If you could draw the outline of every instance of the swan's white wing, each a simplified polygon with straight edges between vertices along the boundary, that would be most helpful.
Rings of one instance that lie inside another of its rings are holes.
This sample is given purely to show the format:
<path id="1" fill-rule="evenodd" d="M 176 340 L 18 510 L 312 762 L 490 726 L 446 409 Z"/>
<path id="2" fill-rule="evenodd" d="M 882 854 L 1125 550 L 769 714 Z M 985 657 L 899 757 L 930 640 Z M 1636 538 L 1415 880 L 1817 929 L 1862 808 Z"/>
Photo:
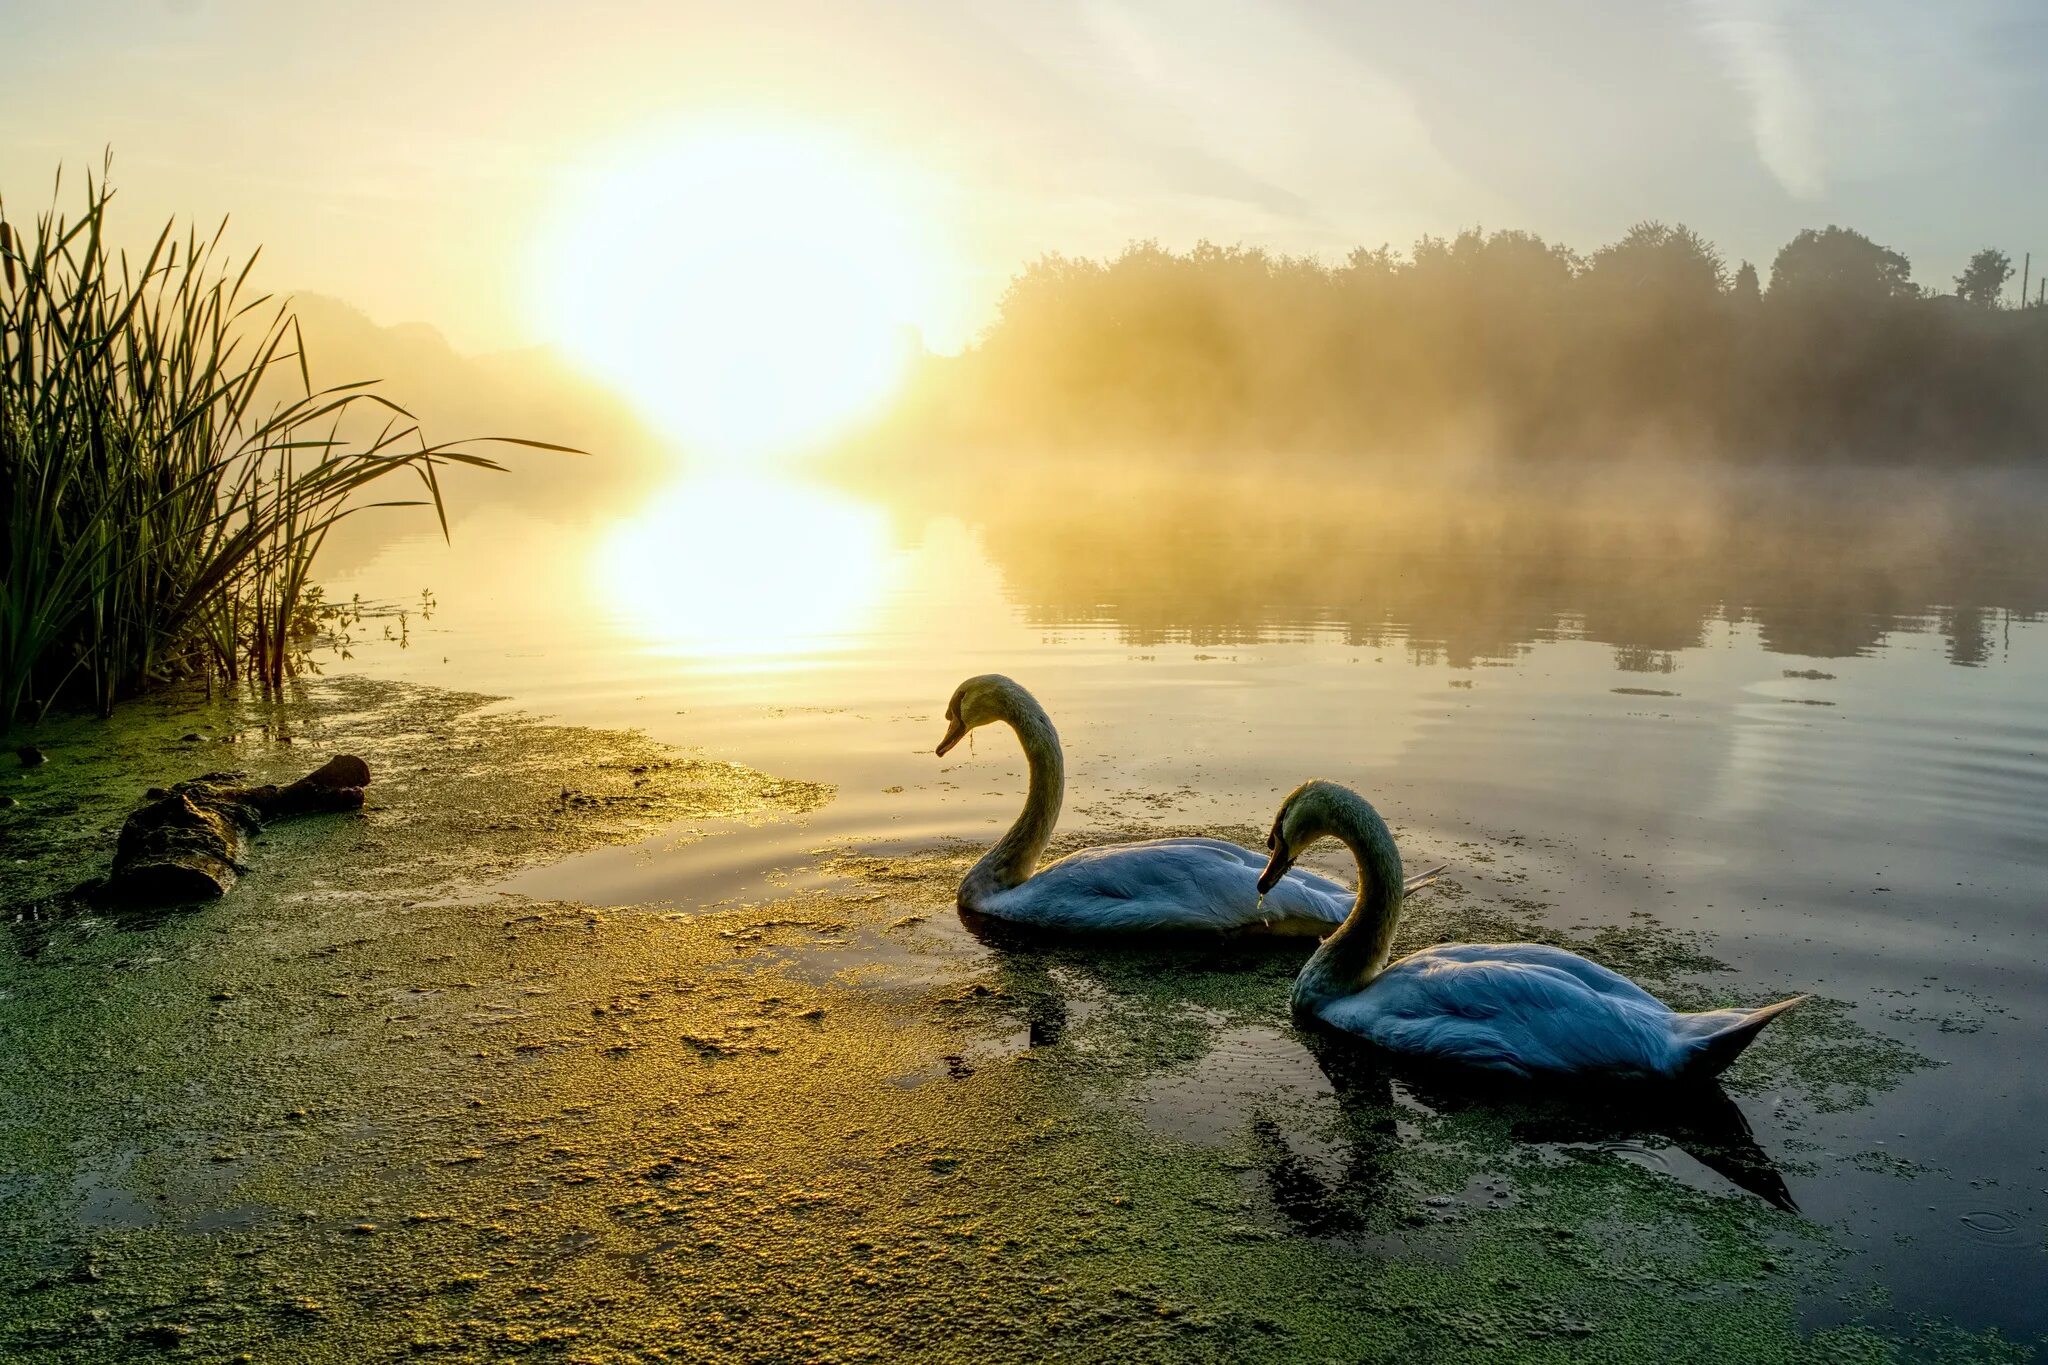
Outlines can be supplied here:
<path id="1" fill-rule="evenodd" d="M 1514 1074 L 1595 1074 L 1653 1076 L 1670 1074 L 1678 1058 L 1672 1011 L 1623 978 L 1560 949 L 1521 945 L 1449 945 L 1453 952 L 1430 948 L 1392 965 L 1360 993 L 1333 1002 L 1322 1010 L 1325 1021 L 1395 1052 Z"/>
<path id="2" fill-rule="evenodd" d="M 1268 856 L 1222 839 L 1197 836 L 1178 836 L 1159 839 L 1101 846 L 1080 850 L 1063 861 L 1091 858 L 1101 854 L 1118 854 L 1128 850 L 1148 850 L 1179 847 L 1203 849 L 1234 860 L 1251 870 L 1256 878 L 1268 864 Z M 1301 868 L 1293 868 L 1287 873 L 1283 884 L 1310 888 L 1338 902 L 1340 909 L 1333 923 L 1341 923 L 1355 895 L 1354 889 L 1332 879 Z"/>
<path id="3" fill-rule="evenodd" d="M 1178 838 L 1084 849 L 1041 869 L 1024 883 L 991 896 L 981 909 L 998 918 L 1057 930 L 1095 932 L 1256 930 L 1283 933 L 1324 933 L 1344 919 L 1352 893 L 1332 881 L 1292 872 L 1261 901 L 1256 884 L 1267 859 L 1221 839 Z"/>
<path id="4" fill-rule="evenodd" d="M 1596 992 L 1663 1009 L 1664 1004 L 1628 978 L 1579 955 L 1551 945 L 1528 943 L 1492 944 L 1447 943 L 1432 946 L 1411 956 L 1439 961 L 1520 963 L 1553 968 L 1571 975 Z M 1403 959 L 1393 965 L 1398 967 L 1411 959 Z"/>

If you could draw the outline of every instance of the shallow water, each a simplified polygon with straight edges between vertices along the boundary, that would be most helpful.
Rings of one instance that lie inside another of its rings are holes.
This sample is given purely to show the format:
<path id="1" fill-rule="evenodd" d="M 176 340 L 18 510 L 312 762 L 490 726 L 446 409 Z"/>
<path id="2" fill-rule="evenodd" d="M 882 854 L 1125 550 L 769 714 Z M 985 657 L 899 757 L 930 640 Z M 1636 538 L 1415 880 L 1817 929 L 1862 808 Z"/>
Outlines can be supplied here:
<path id="1" fill-rule="evenodd" d="M 1312 774 L 1357 785 L 1389 816 L 1412 864 L 1447 860 L 1459 879 L 1518 899 L 1556 926 L 1627 924 L 1638 911 L 1705 935 L 1748 999 L 1810 990 L 1853 1004 L 1858 1022 L 1939 1062 L 1799 1138 L 1862 1157 L 1789 1176 L 1800 1209 L 1839 1232 L 1895 1309 L 2033 1336 L 2048 1330 L 2048 1097 L 2035 1064 L 2048 1046 L 2048 826 L 2047 581 L 2022 489 L 1866 488 L 1850 503 L 1823 486 L 1545 496 L 1529 489 L 1381 501 L 1367 490 L 1276 504 L 1256 481 L 1193 496 L 1133 482 L 1091 497 L 972 492 L 925 509 L 816 484 L 682 482 L 620 513 L 560 526 L 538 511 L 496 504 L 459 529 L 455 553 L 420 538 L 389 546 L 342 587 L 379 600 L 432 585 L 434 617 L 408 621 L 406 650 L 366 640 L 356 667 L 486 691 L 575 723 L 626 725 L 775 773 L 835 784 L 837 799 L 801 821 L 590 853 L 518 880 L 528 894 L 682 906 L 761 894 L 776 870 L 800 876 L 820 847 L 990 839 L 1019 804 L 1023 766 L 1009 737 L 988 731 L 944 761 L 930 755 L 946 694 L 965 675 L 1002 670 L 1031 686 L 1059 724 L 1071 765 L 1066 827 L 1263 826 L 1282 793 Z M 1769 1095 L 1746 1105 L 1765 1148 L 1777 1150 Z"/>
<path id="2" fill-rule="evenodd" d="M 1856 1320 L 1903 1332 L 1924 1318 L 2033 1345 L 2048 1331 L 2048 1022 L 2043 904 L 2048 576 L 2024 489 L 1892 487 L 1845 497 L 1770 485 L 1619 490 L 1359 490 L 1282 498 L 1262 479 L 1176 491 L 1135 481 L 1070 494 L 1039 474 L 1006 490 L 916 489 L 882 497 L 820 483 L 700 480 L 533 505 L 484 499 L 465 509 L 452 548 L 422 535 L 345 546 L 329 593 L 372 605 L 334 670 L 476 692 L 568 725 L 643 729 L 653 740 L 835 791 L 816 809 L 766 820 L 710 814 L 499 877 L 490 892 L 651 915 L 881 899 L 885 920 L 845 939 L 822 927 L 780 969 L 822 988 L 993 972 L 1006 1014 L 945 1056 L 911 1056 L 888 1083 L 911 1093 L 1050 1048 L 1122 1072 L 1099 1040 L 1164 1029 L 1106 1103 L 1162 1139 L 1242 1164 L 1279 1227 L 1372 1254 L 1477 1257 L 1456 1226 L 1523 1197 L 1479 1163 L 1415 1207 L 1433 1240 L 1378 1224 L 1365 1211 L 1411 1150 L 1447 1152 L 1439 1118 L 1485 1132 L 1488 1108 L 1406 1077 L 1347 1080 L 1274 1018 L 1245 1017 L 1228 974 L 1160 1002 L 1127 985 L 1135 966 L 1006 956 L 889 880 L 934 851 L 954 861 L 918 875 L 942 892 L 966 846 L 992 840 L 1022 801 L 1023 763 L 1008 735 L 986 730 L 942 761 L 931 754 L 950 689 L 978 671 L 1011 673 L 1047 704 L 1068 750 L 1068 834 L 1199 828 L 1256 841 L 1282 794 L 1310 775 L 1354 784 L 1387 814 L 1411 865 L 1450 864 L 1442 904 L 1490 923 L 1601 944 L 1700 999 L 1757 1003 L 1808 990 L 1832 1002 L 1776 1026 L 1731 1086 L 1738 1112 L 1584 1123 L 1569 1110 L 1516 1117 L 1515 1140 L 1553 1162 L 1622 1161 L 1711 1200 L 1792 1203 L 1828 1246 L 1831 1267 L 1798 1301 L 1808 1327 Z M 129 1217 L 121 1182 L 83 1171 L 86 1217 Z M 1277 997 L 1292 963 L 1273 960 L 1254 979 Z M 1576 1339 L 1553 1322 L 1530 1339 Z"/>

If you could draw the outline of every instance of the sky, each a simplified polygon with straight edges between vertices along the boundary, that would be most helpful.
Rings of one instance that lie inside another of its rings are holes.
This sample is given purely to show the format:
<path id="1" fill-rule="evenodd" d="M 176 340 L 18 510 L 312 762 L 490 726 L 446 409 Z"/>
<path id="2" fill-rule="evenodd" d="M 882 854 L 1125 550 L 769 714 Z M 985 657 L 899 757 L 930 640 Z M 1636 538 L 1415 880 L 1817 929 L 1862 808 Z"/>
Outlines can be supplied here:
<path id="1" fill-rule="evenodd" d="M 375 0 L 320 7 L 227 0 L 0 0 L 8 79 L 0 84 L 0 200 L 16 216 L 47 203 L 55 168 L 88 169 L 111 147 L 124 222 L 231 216 L 231 241 L 265 249 L 260 278 L 273 288 L 335 294 L 383 322 L 428 321 L 469 351 L 548 341 L 532 301 L 542 233 L 587 165 L 651 129 L 706 119 L 820 127 L 915 180 L 945 281 L 915 321 L 936 348 L 952 349 L 985 323 L 1012 269 L 1040 253 L 1105 254 L 1143 237 L 1182 247 L 1202 238 L 1325 255 L 1474 226 L 1524 228 L 1589 251 L 1648 217 L 1686 223 L 1760 269 L 1799 228 L 1841 222 L 1909 255 L 1920 283 L 1943 286 L 1981 245 L 2048 260 L 2048 4 L 2017 0 L 1586 0 L 1572 4 L 1101 0 L 542 4 L 516 0 Z"/>

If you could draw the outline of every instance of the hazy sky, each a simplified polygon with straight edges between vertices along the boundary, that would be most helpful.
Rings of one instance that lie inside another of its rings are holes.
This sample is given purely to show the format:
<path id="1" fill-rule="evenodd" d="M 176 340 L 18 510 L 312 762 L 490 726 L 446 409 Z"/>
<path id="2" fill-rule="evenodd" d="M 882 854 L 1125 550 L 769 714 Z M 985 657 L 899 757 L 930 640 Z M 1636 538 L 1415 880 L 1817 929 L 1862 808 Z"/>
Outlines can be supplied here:
<path id="1" fill-rule="evenodd" d="M 1102 254 L 1137 236 L 1183 246 L 1202 236 L 1326 254 L 1478 225 L 1525 227 L 1589 251 L 1647 216 L 1685 222 L 1759 267 L 1798 228 L 1840 221 L 1908 253 L 1920 282 L 1943 285 L 1981 244 L 2048 255 L 2048 5 L 2038 0 L 1589 0 L 1576 4 L 1206 2 L 1137 4 L 1115 0 L 679 3 L 356 3 L 326 7 L 201 0 L 0 4 L 8 77 L 0 86 L 0 191 L 13 214 L 44 202 L 57 163 L 84 168 L 110 143 L 127 215 L 233 215 L 237 243 L 264 244 L 267 284 L 342 295 L 383 321 L 430 320 L 469 349 L 535 340 L 526 300 L 535 226 L 593 150 L 654 125 L 708 113 L 818 122 L 920 169 L 935 188 L 930 210 L 958 253 L 949 314 L 923 320 L 941 345 L 979 324 L 1013 265 L 1044 250 Z"/>

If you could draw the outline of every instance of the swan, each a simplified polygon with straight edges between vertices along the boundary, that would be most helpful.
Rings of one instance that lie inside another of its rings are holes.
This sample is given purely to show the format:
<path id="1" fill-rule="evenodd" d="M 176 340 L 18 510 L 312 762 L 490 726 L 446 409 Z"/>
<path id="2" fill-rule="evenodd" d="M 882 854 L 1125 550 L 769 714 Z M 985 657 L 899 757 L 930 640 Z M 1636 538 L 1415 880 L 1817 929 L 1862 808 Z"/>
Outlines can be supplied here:
<path id="1" fill-rule="evenodd" d="M 1776 1017 L 1808 999 L 1804 994 L 1750 1011 L 1676 1012 L 1629 980 L 1574 953 L 1541 944 L 1440 944 L 1388 963 L 1390 945 L 1405 893 L 1399 853 L 1387 825 L 1364 798 L 1335 783 L 1311 780 L 1286 797 L 1269 836 L 1270 860 L 1258 883 L 1262 889 L 1281 885 L 1295 859 L 1319 838 L 1333 835 L 1351 848 L 1360 870 L 1358 895 L 1342 925 L 1317 948 L 1294 982 L 1291 1005 L 1298 1021 L 1355 1035 L 1393 1054 L 1517 1077 L 1698 1081 L 1717 1075 Z"/>
<path id="2" fill-rule="evenodd" d="M 1339 883 L 1302 871 L 1275 874 L 1269 886 L 1259 886 L 1263 860 L 1254 852 L 1222 840 L 1192 836 L 1086 848 L 1041 868 L 1037 865 L 1060 813 L 1064 783 L 1063 755 L 1055 729 L 1042 707 L 1025 688 L 1003 675 L 970 677 L 955 690 L 945 709 L 947 729 L 935 752 L 943 758 L 973 729 L 1000 721 L 1012 726 L 1030 766 L 1028 797 L 1014 825 L 964 878 L 957 897 L 960 910 L 1002 921 L 1067 932 L 1237 931 L 1274 934 L 1321 935 L 1343 922 L 1352 893 Z M 1434 877 L 1432 871 L 1403 890 L 1414 890 Z"/>

